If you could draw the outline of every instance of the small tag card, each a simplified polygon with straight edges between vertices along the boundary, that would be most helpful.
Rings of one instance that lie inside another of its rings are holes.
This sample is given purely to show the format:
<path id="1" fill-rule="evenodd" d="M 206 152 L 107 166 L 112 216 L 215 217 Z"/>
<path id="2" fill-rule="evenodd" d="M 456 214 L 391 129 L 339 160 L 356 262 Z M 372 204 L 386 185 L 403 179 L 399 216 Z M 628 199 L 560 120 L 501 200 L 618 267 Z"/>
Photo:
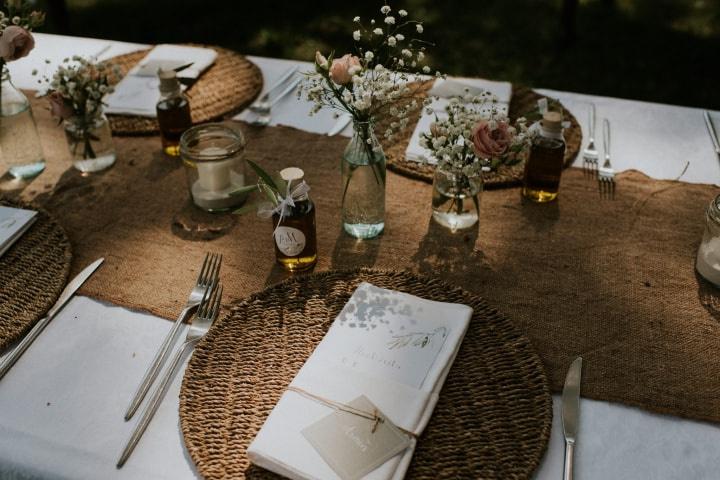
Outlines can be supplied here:
<path id="1" fill-rule="evenodd" d="M 325 417 L 302 430 L 302 434 L 342 480 L 358 480 L 407 448 L 410 443 L 410 438 L 389 420 L 364 396 L 360 396 L 347 405 L 364 412 L 376 412 L 382 421 L 377 423 L 370 419 L 351 413 L 339 410 Z"/>

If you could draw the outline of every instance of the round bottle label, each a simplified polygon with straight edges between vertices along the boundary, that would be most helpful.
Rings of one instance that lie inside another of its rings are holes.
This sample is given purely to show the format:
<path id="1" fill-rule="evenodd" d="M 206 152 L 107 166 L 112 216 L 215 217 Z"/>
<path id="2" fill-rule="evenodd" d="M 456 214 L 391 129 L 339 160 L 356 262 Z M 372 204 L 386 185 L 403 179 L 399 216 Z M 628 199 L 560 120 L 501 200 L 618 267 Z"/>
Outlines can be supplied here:
<path id="1" fill-rule="evenodd" d="M 297 256 L 304 250 L 306 243 L 306 238 L 303 232 L 298 229 L 290 227 L 281 226 L 277 228 L 275 235 L 275 241 L 278 248 L 282 253 L 290 257 Z"/>

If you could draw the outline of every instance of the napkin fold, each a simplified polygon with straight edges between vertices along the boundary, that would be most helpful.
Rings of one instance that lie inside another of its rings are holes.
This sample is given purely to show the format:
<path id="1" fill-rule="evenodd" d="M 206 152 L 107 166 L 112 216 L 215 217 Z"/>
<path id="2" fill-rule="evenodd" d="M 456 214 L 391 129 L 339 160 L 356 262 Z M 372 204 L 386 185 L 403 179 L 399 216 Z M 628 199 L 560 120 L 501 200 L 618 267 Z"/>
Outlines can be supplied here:
<path id="1" fill-rule="evenodd" d="M 512 84 L 508 82 L 502 82 L 473 78 L 449 77 L 445 79 L 438 78 L 429 92 L 430 96 L 440 97 L 430 104 L 431 113 L 427 113 L 424 108 L 421 117 L 412 135 L 406 150 L 406 160 L 422 163 L 436 164 L 437 160 L 432 156 L 430 151 L 420 146 L 421 134 L 428 131 L 436 118 L 446 118 L 445 108 L 451 97 L 463 96 L 469 93 L 474 96 L 490 91 L 498 101 L 492 106 L 501 112 L 507 114 L 512 94 Z M 487 105 L 488 112 L 492 107 Z"/>
<path id="2" fill-rule="evenodd" d="M 160 98 L 159 87 L 157 72 L 159 68 L 168 69 L 174 69 L 185 65 L 193 64 L 178 73 L 177 78 L 196 79 L 216 61 L 217 53 L 214 49 L 163 44 L 155 47 L 115 86 L 115 91 L 105 97 L 106 113 L 117 114 L 125 114 L 156 118 L 156 105 Z"/>
<path id="3" fill-rule="evenodd" d="M 420 435 L 429 421 L 443 385 L 468 327 L 472 312 L 470 307 L 427 300 L 403 293 L 379 288 L 364 282 L 357 289 L 326 335 L 292 381 L 291 386 L 345 405 L 363 394 L 397 426 Z M 302 430 L 332 413 L 332 409 L 295 391 L 285 391 L 247 451 L 251 463 L 295 480 L 318 479 L 336 480 L 340 478 L 302 434 Z M 368 480 L 402 479 L 410 463 L 416 442 L 413 436 L 409 447 L 363 477 Z M 398 369 L 403 374 L 390 374 Z"/>

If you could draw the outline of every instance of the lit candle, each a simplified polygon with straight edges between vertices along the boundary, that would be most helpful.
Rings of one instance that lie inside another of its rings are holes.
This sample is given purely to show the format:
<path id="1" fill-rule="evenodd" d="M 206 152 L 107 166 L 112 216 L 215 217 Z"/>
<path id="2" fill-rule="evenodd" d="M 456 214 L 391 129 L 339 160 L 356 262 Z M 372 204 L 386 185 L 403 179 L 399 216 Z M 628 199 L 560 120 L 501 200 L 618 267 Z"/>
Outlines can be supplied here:
<path id="1" fill-rule="evenodd" d="M 699 248 L 696 263 L 696 269 L 705 279 L 720 287 L 720 237 L 712 237 L 702 243 Z"/>
<path id="2" fill-rule="evenodd" d="M 231 158 L 223 161 L 199 162 L 197 164 L 199 179 L 199 183 L 202 188 L 207 191 L 221 191 L 226 189 L 230 186 L 231 182 L 230 172 L 235 160 Z M 201 151 L 201 156 L 221 156 L 227 153 L 225 149 L 218 147 L 207 147 Z"/>

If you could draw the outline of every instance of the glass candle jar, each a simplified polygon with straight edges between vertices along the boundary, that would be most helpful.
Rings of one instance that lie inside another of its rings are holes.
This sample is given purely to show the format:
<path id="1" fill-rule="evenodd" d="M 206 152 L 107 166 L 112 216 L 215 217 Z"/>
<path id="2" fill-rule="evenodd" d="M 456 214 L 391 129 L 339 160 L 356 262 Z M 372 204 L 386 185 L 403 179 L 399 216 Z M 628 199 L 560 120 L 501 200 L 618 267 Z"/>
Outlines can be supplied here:
<path id="1" fill-rule="evenodd" d="M 720 287 L 720 194 L 712 200 L 706 211 L 706 225 L 702 241 L 697 253 L 696 264 L 696 269 L 699 274 L 714 285 Z"/>
<path id="2" fill-rule="evenodd" d="M 243 161 L 245 145 L 245 140 L 240 130 L 232 128 L 225 124 L 211 123 L 196 126 L 189 129 L 182 135 L 180 142 L 180 153 L 185 167 L 189 191 L 194 204 L 203 209 L 211 212 L 226 211 L 237 207 L 245 201 L 247 194 L 240 191 L 245 184 L 245 166 Z"/>

